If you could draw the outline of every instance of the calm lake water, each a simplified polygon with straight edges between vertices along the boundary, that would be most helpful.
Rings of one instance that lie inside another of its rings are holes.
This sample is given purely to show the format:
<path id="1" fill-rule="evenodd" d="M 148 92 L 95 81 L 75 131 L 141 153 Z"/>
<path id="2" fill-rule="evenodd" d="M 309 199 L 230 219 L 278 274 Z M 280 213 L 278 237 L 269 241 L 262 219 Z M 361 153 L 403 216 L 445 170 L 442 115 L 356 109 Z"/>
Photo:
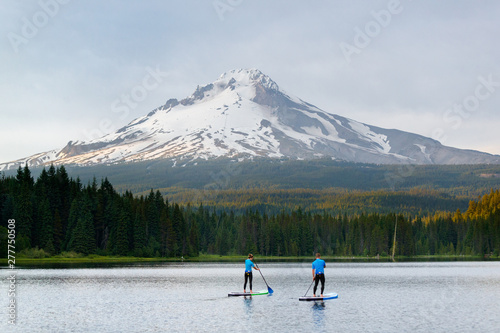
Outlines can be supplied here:
<path id="1" fill-rule="evenodd" d="M 13 326 L 8 324 L 8 277 L 11 271 L 5 268 L 1 269 L 0 297 L 2 305 L 0 316 L 0 332 L 450 332 L 500 332 L 500 262 L 364 263 L 327 263 L 325 292 L 337 292 L 340 298 L 321 302 L 299 302 L 298 298 L 304 295 L 312 280 L 310 263 L 259 263 L 264 277 L 275 292 L 272 296 L 256 296 L 252 298 L 227 297 L 228 292 L 243 290 L 243 263 L 167 263 L 134 265 L 123 267 L 52 269 L 17 269 L 16 279 L 17 324 Z M 253 291 L 267 289 L 262 277 L 255 270 Z"/>

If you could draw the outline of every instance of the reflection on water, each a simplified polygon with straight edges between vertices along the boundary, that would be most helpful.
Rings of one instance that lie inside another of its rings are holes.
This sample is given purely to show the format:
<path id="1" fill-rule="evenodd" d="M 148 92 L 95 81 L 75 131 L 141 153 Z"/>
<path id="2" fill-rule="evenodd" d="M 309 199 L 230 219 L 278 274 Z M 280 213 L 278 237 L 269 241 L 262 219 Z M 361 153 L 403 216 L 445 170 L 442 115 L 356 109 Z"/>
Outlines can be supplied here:
<path id="1" fill-rule="evenodd" d="M 438 262 L 434 263 L 330 263 L 328 267 L 329 281 L 324 293 L 337 292 L 341 298 L 323 302 L 300 302 L 299 298 L 310 283 L 310 263 L 263 263 L 259 265 L 275 292 L 273 296 L 227 297 L 228 292 L 241 289 L 241 274 L 244 269 L 243 263 L 167 263 L 126 267 L 66 269 L 18 269 L 16 276 L 17 325 L 13 327 L 7 324 L 7 306 L 0 310 L 0 332 L 238 332 L 259 331 L 274 332 L 333 332 L 396 332 L 409 331 L 426 332 L 465 331 L 496 332 L 500 324 L 500 262 Z M 8 269 L 0 269 L 0 292 L 8 290 Z M 262 278 L 255 278 L 254 290 L 267 288 Z"/>
<path id="2" fill-rule="evenodd" d="M 321 301 L 315 301 L 311 308 L 312 309 L 312 313 L 313 321 L 315 329 L 322 331 L 325 327 L 325 308 L 326 310 L 325 302 Z"/>
<path id="3" fill-rule="evenodd" d="M 245 296 L 243 301 L 244 307 L 245 312 L 247 316 L 247 319 L 251 320 L 252 318 L 253 313 L 252 310 L 252 297 L 247 297 Z"/>

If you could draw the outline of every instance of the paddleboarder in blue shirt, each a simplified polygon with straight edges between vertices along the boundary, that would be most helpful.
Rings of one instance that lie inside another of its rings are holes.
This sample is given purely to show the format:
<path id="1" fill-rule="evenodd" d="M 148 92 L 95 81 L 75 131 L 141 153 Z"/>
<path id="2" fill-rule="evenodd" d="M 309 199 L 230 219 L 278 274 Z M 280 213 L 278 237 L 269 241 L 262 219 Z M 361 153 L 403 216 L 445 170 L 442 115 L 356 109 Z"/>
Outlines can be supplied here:
<path id="1" fill-rule="evenodd" d="M 323 297 L 324 288 L 325 282 L 324 267 L 325 269 L 326 265 L 325 261 L 321 259 L 320 253 L 316 253 L 316 259 L 312 264 L 312 271 L 313 279 L 315 282 L 313 290 L 313 295 L 315 298 L 318 284 L 321 280 L 321 297 Z"/>
<path id="2" fill-rule="evenodd" d="M 244 289 L 244 293 L 246 293 L 247 280 L 249 282 L 250 292 L 251 294 L 252 292 L 252 282 L 253 278 L 252 269 L 259 270 L 259 268 L 255 267 L 255 265 L 252 260 L 253 260 L 253 255 L 249 253 L 248 258 L 245 262 L 245 278 Z"/>

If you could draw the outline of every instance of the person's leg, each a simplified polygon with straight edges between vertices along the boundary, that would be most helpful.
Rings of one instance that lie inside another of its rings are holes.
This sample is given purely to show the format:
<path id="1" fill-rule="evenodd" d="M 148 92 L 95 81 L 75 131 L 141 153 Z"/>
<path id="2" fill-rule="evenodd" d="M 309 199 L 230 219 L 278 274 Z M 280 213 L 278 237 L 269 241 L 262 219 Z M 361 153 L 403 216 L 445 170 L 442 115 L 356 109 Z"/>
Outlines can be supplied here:
<path id="1" fill-rule="evenodd" d="M 315 276 L 314 285 L 313 292 L 313 296 L 316 296 L 316 292 L 319 281 L 319 276 L 317 275 Z"/>
<path id="2" fill-rule="evenodd" d="M 244 292 L 246 292 L 247 281 L 248 281 L 249 276 L 247 272 L 245 272 L 245 279 L 244 288 Z"/>
<path id="3" fill-rule="evenodd" d="M 325 275 L 323 274 L 321 274 L 321 296 L 323 296 L 325 284 Z"/>
<path id="4" fill-rule="evenodd" d="M 253 273 L 252 272 L 248 273 L 249 275 L 249 281 L 250 291 L 252 294 L 252 287 L 253 277 Z"/>

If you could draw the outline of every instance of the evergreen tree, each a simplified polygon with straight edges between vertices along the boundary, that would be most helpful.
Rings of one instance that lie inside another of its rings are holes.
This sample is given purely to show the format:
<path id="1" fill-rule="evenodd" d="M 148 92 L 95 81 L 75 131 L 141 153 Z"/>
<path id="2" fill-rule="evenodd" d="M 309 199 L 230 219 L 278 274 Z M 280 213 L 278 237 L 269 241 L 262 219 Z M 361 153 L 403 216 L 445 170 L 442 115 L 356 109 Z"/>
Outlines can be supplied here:
<path id="1" fill-rule="evenodd" d="M 199 254 L 199 232 L 197 224 L 198 223 L 194 220 L 190 228 L 189 235 L 189 256 L 193 257 L 197 257 Z M 224 254 L 227 254 L 227 249 L 226 251 Z M 226 240 L 228 241 L 227 237 Z"/>
<path id="2" fill-rule="evenodd" d="M 144 251 L 146 247 L 147 243 L 147 234 L 146 229 L 147 225 L 146 220 L 144 213 L 144 202 L 142 197 L 139 206 L 136 212 L 136 215 L 134 221 L 134 252 L 136 256 L 144 256 Z"/>
<path id="3" fill-rule="evenodd" d="M 92 216 L 91 211 L 90 202 L 88 198 L 83 198 L 76 204 L 81 207 L 75 213 L 76 224 L 74 228 L 71 233 L 71 237 L 68 244 L 68 250 L 73 251 L 80 253 L 87 254 L 94 253 L 96 247 L 95 240 L 94 225 Z"/>
<path id="4" fill-rule="evenodd" d="M 16 233 L 20 236 L 25 236 L 28 242 L 31 243 L 32 239 L 33 215 L 33 201 L 32 203 L 34 181 L 32 177 L 29 169 L 27 166 L 23 169 L 19 167 L 16 178 L 17 182 L 16 190 L 17 194 L 14 204 L 14 217 L 16 221 Z"/>
<path id="5" fill-rule="evenodd" d="M 173 212 L 172 217 L 172 225 L 173 233 L 175 236 L 174 243 L 172 249 L 174 256 L 179 256 L 187 254 L 185 250 L 185 246 L 184 229 L 185 225 L 184 224 L 184 219 L 181 212 L 179 204 L 174 204 Z"/>
<path id="6" fill-rule="evenodd" d="M 54 217 L 53 238 L 53 244 L 55 253 L 60 253 L 62 248 L 63 239 L 64 235 L 63 230 L 63 226 L 62 219 L 59 213 L 59 210 L 56 210 Z"/>
<path id="7" fill-rule="evenodd" d="M 39 212 L 38 215 L 40 227 L 39 241 L 38 243 L 40 247 L 45 249 L 48 247 L 52 247 L 52 255 L 55 251 L 54 244 L 54 222 L 52 214 L 51 214 L 49 201 L 46 197 L 41 203 L 38 208 Z"/>
<path id="8" fill-rule="evenodd" d="M 119 255 L 126 256 L 129 250 L 128 235 L 127 225 L 128 227 L 129 219 L 128 215 L 125 211 L 121 211 L 118 223 L 116 233 L 116 244 L 115 248 L 116 248 L 115 252 Z"/>

